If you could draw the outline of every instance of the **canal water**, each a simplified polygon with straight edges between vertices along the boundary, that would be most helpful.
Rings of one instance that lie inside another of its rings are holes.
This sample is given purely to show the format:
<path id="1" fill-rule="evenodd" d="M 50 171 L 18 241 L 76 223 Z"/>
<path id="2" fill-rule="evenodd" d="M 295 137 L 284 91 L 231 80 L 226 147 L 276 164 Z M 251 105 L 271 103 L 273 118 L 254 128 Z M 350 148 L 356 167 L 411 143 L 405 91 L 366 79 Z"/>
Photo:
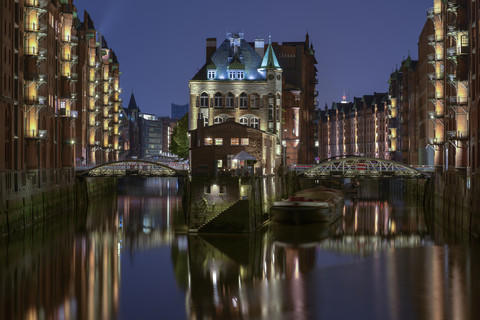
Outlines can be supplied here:
<path id="1" fill-rule="evenodd" d="M 480 315 L 480 250 L 478 241 L 422 209 L 423 198 L 408 195 L 402 181 L 391 181 L 376 187 L 365 185 L 356 199 L 346 199 L 341 218 L 331 225 L 290 226 L 271 224 L 254 234 L 242 235 L 186 235 L 184 225 L 187 218 L 182 208 L 183 181 L 172 178 L 130 178 L 119 180 L 118 193 L 70 213 L 58 216 L 55 220 L 0 241 L 0 319 L 352 319 L 478 319 Z"/>

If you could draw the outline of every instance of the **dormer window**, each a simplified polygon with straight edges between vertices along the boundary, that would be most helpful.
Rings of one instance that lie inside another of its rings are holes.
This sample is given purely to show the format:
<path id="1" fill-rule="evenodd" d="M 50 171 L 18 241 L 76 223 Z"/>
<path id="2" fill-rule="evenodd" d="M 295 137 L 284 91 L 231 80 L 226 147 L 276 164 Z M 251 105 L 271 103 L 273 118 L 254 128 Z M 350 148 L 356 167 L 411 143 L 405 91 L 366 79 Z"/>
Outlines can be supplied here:
<path id="1" fill-rule="evenodd" d="M 216 70 L 208 70 L 208 72 L 207 76 L 209 80 L 215 79 L 216 75 Z"/>
<path id="2" fill-rule="evenodd" d="M 242 70 L 231 70 L 227 73 L 229 74 L 229 79 L 234 80 L 234 79 L 238 79 L 240 80 L 244 79 L 244 71 Z"/>

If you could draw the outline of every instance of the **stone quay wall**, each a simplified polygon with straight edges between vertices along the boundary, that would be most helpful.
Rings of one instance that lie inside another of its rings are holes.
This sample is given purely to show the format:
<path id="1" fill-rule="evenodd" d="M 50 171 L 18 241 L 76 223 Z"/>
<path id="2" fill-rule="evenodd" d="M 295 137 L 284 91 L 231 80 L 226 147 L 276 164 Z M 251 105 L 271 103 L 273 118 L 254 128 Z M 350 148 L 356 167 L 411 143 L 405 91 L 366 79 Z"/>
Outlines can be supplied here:
<path id="1" fill-rule="evenodd" d="M 34 188 L 20 192 L 16 195 L 12 195 L 6 199 L 0 199 L 0 237 L 2 237 L 23 230 L 28 227 L 37 225 L 66 212 L 74 212 L 74 208 L 80 206 L 84 206 L 89 202 L 115 191 L 117 183 L 116 179 L 108 178 L 86 178 L 76 177 L 72 182 L 58 185 L 53 185 L 40 189 Z"/>
<path id="2" fill-rule="evenodd" d="M 464 172 L 450 171 L 445 172 L 437 171 L 432 174 L 431 179 L 426 187 L 426 205 L 427 209 L 435 213 L 436 217 L 447 223 L 453 224 L 477 238 L 480 236 L 480 175 L 474 175 L 469 183 Z"/>

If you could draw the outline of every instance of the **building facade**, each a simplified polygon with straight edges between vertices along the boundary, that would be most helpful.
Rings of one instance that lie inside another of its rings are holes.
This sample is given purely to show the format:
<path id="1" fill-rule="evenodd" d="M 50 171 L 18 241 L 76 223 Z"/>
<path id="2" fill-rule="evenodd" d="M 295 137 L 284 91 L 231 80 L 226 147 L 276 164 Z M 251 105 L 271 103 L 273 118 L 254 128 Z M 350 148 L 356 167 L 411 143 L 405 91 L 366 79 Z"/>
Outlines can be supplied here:
<path id="1" fill-rule="evenodd" d="M 120 125 L 121 103 L 119 81 L 120 74 L 118 60 L 113 50 L 109 48 L 106 41 L 95 28 L 93 22 L 88 13 L 84 12 L 84 22 L 77 21 L 78 45 L 78 57 L 77 72 L 70 76 L 80 84 L 76 94 L 79 98 L 78 103 L 78 117 L 81 124 L 77 130 L 77 136 L 80 142 L 77 146 L 77 161 L 86 163 L 88 165 L 95 165 L 119 160 L 121 149 L 119 142 L 121 134 Z"/>
<path id="2" fill-rule="evenodd" d="M 388 134 L 388 129 L 386 113 L 386 107 L 388 98 L 386 93 L 375 93 L 372 95 L 366 95 L 361 98 L 354 97 L 353 102 L 349 102 L 344 98 L 340 103 L 333 103 L 331 109 L 326 106 L 325 110 L 318 111 L 318 127 L 317 131 L 319 135 L 318 153 L 320 161 L 340 156 L 360 156 L 373 158 L 390 159 L 390 154 L 387 140 Z"/>
<path id="3" fill-rule="evenodd" d="M 253 168 L 247 173 L 266 174 L 273 174 L 277 168 L 275 148 L 276 142 L 276 135 L 272 133 L 267 132 L 237 123 L 231 117 L 224 122 L 213 126 L 206 126 L 201 117 L 198 121 L 197 129 L 191 131 L 191 154 L 190 159 L 191 163 L 190 168 L 192 175 L 230 174 L 234 175 L 237 171 L 249 166 Z M 247 163 L 248 160 L 235 157 L 243 151 L 254 158 L 254 163 Z"/>
<path id="4" fill-rule="evenodd" d="M 413 60 L 409 57 L 403 61 L 399 70 L 395 70 L 391 75 L 389 81 L 389 97 L 387 107 L 388 144 L 391 160 L 408 164 L 419 164 L 419 132 L 418 93 L 419 84 L 418 61 Z"/>
<path id="5" fill-rule="evenodd" d="M 118 112 L 120 108 L 119 67 L 115 54 L 100 37 L 87 13 L 82 23 L 72 0 L 21 0 L 5 0 L 0 7 L 1 26 L 0 117 L 0 182 L 1 198 L 6 199 L 38 190 L 73 182 L 75 163 L 98 163 L 98 159 L 109 161 L 118 158 Z M 94 135 L 90 134 L 98 122 L 99 130 Z M 94 155 L 92 147 L 99 152 Z"/>
<path id="6" fill-rule="evenodd" d="M 206 62 L 197 74 L 189 81 L 190 97 L 189 124 L 190 131 L 197 129 L 197 119 L 204 121 L 204 126 L 213 126 L 223 123 L 232 118 L 236 122 L 255 129 L 276 135 L 275 145 L 271 147 L 276 155 L 273 167 L 278 167 L 284 159 L 282 159 L 282 71 L 270 41 L 265 52 L 263 40 L 257 40 L 253 47 L 245 40 L 243 34 L 232 34 L 228 33 L 226 38 L 217 49 L 216 44 L 216 39 L 207 39 Z M 196 144 L 191 144 L 192 150 Z M 195 166 L 193 158 L 191 165 Z"/>
<path id="7" fill-rule="evenodd" d="M 273 47 L 283 72 L 283 92 L 282 96 L 283 100 L 283 139 L 285 147 L 286 157 L 286 165 L 301 164 L 313 164 L 318 156 L 316 152 L 315 141 L 318 141 L 318 136 L 315 135 L 316 129 L 314 122 L 316 109 L 318 106 L 318 91 L 316 90 L 317 78 L 315 51 L 307 33 L 305 41 L 295 42 L 291 42 L 273 43 Z"/>

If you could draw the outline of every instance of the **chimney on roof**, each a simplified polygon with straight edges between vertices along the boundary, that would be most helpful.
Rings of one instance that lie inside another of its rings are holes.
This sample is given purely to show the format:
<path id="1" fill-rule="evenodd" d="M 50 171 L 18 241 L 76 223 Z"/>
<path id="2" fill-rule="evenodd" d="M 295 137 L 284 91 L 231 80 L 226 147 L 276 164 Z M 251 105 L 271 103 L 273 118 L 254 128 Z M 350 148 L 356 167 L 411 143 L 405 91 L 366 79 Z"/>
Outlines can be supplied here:
<path id="1" fill-rule="evenodd" d="M 258 55 L 262 58 L 264 57 L 264 49 L 265 45 L 264 43 L 264 39 L 255 39 L 255 50 Z"/>
<path id="2" fill-rule="evenodd" d="M 207 38 L 206 41 L 206 62 L 208 63 L 211 57 L 216 50 L 217 48 L 217 42 L 216 38 Z"/>

